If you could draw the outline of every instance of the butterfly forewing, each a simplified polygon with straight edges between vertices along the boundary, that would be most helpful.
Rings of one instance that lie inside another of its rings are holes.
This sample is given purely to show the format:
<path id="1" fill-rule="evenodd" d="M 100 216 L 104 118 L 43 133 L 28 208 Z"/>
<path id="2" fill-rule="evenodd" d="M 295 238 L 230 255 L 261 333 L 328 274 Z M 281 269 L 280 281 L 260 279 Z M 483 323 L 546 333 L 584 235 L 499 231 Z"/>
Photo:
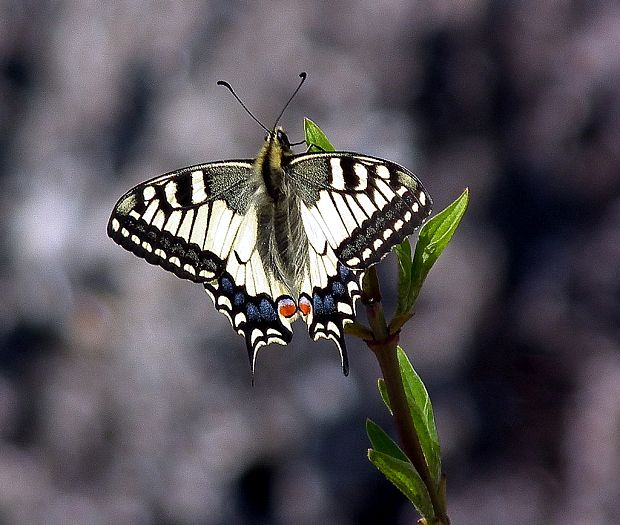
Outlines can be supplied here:
<path id="1" fill-rule="evenodd" d="M 339 260 L 350 269 L 365 269 L 375 264 L 388 254 L 395 245 L 399 244 L 419 227 L 430 213 L 432 202 L 419 180 L 407 169 L 395 163 L 372 157 L 344 152 L 303 154 L 293 157 L 287 167 L 291 178 L 301 195 L 306 208 L 303 215 L 304 223 L 311 245 L 319 247 L 325 241 L 331 246 Z"/>
<path id="2" fill-rule="evenodd" d="M 223 271 L 234 238 L 241 232 L 251 244 L 251 230 L 240 228 L 251 202 L 254 189 L 248 182 L 252 169 L 252 161 L 232 161 L 234 162 L 197 165 L 173 172 L 140 184 L 125 194 L 117 203 L 108 224 L 108 233 L 112 239 L 135 254 L 174 273 L 179 277 L 197 282 L 205 282 L 213 279 Z"/>

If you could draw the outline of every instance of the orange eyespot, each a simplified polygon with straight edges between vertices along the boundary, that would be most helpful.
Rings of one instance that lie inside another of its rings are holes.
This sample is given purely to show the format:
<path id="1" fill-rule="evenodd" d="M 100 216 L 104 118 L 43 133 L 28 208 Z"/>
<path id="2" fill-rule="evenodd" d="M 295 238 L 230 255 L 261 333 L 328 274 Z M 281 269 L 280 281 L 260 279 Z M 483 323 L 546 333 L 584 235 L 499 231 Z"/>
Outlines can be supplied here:
<path id="1" fill-rule="evenodd" d="M 289 299 L 283 299 L 279 304 L 278 310 L 281 315 L 286 318 L 289 318 L 295 315 L 297 311 L 297 307 L 293 301 Z"/>
<path id="2" fill-rule="evenodd" d="M 299 309 L 304 316 L 306 316 L 310 314 L 311 310 L 311 306 L 310 302 L 306 299 L 301 299 L 299 303 Z"/>

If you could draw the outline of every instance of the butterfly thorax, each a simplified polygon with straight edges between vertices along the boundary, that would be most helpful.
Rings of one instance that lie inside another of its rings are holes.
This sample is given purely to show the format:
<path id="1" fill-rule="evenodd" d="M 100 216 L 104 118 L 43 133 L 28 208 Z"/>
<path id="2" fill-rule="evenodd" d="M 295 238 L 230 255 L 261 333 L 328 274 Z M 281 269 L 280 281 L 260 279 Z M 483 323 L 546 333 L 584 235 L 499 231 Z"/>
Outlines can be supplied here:
<path id="1" fill-rule="evenodd" d="M 257 245 L 261 258 L 277 279 L 284 283 L 294 297 L 299 296 L 299 290 L 306 267 L 308 248 L 308 241 L 304 231 L 300 208 L 300 198 L 295 191 L 285 170 L 288 160 L 293 156 L 288 138 L 282 129 L 278 127 L 265 138 L 265 142 L 254 164 L 255 171 L 259 177 L 259 197 L 257 201 L 258 235 Z"/>

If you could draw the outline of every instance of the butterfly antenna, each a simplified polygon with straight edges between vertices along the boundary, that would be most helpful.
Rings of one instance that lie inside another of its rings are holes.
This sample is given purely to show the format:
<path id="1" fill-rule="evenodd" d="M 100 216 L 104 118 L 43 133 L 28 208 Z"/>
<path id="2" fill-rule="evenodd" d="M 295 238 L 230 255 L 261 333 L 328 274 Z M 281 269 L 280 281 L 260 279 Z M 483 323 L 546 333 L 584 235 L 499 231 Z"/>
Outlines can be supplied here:
<path id="1" fill-rule="evenodd" d="M 275 129 L 280 119 L 283 115 L 285 111 L 305 81 L 307 77 L 306 71 L 299 74 L 301 80 L 298 86 L 293 93 L 287 102 L 278 116 L 273 127 Z"/>
<path id="2" fill-rule="evenodd" d="M 225 87 L 229 90 L 236 99 L 253 120 L 259 124 L 268 134 L 271 131 L 263 124 L 259 121 L 255 115 L 251 112 L 240 98 L 235 92 L 229 83 L 220 79 L 217 84 Z"/>

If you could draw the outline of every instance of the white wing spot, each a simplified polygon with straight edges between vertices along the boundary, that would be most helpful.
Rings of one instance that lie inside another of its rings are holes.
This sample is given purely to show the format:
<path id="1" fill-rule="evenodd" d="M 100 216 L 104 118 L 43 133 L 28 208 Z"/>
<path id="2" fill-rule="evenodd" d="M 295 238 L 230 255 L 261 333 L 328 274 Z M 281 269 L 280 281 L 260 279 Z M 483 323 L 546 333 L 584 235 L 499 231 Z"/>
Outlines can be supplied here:
<path id="1" fill-rule="evenodd" d="M 389 179 L 390 177 L 390 173 L 388 168 L 384 165 L 378 165 L 376 168 L 376 172 L 379 177 L 383 179 Z"/>
<path id="2" fill-rule="evenodd" d="M 224 295 L 220 295 L 217 299 L 217 306 L 224 306 L 231 310 L 232 306 L 232 305 L 229 298 L 228 297 Z"/>
<path id="3" fill-rule="evenodd" d="M 153 252 L 152 247 L 150 243 L 146 241 L 145 240 L 142 244 L 143 249 L 144 249 L 148 252 Z"/>
<path id="4" fill-rule="evenodd" d="M 181 263 L 179 258 L 175 256 L 174 256 L 169 259 L 169 261 L 170 263 L 176 265 L 177 267 L 181 267 Z"/>
<path id="5" fill-rule="evenodd" d="M 358 257 L 355 257 L 348 259 L 346 262 L 348 266 L 355 266 L 359 264 L 361 262 L 359 258 Z"/>
<path id="6" fill-rule="evenodd" d="M 424 192 L 422 190 L 419 195 L 419 199 L 421 204 L 424 206 L 426 203 L 426 196 Z"/>
<path id="7" fill-rule="evenodd" d="M 419 210 L 419 206 L 417 202 L 415 202 L 412 207 L 413 211 L 417 213 Z"/>
<path id="8" fill-rule="evenodd" d="M 407 211 L 404 216 L 404 220 L 408 222 L 411 219 L 412 215 L 410 211 Z"/>
<path id="9" fill-rule="evenodd" d="M 356 163 L 353 167 L 355 173 L 359 178 L 359 183 L 354 190 L 360 191 L 364 191 L 367 187 L 367 182 L 368 174 L 367 169 L 364 165 L 360 163 Z"/>
<path id="10" fill-rule="evenodd" d="M 392 235 L 393 231 L 392 229 L 388 228 L 383 233 L 383 238 L 386 240 Z"/>
<path id="11" fill-rule="evenodd" d="M 155 248 L 154 254 L 158 256 L 163 259 L 167 259 L 166 253 L 161 249 L 157 248 L 156 250 Z"/>
<path id="12" fill-rule="evenodd" d="M 135 244 L 140 245 L 141 243 L 141 242 L 140 238 L 136 235 L 135 234 L 131 236 L 131 239 Z"/>
<path id="13" fill-rule="evenodd" d="M 327 324 L 327 328 L 326 326 L 328 332 L 332 332 L 339 335 L 341 334 L 341 332 L 339 328 L 333 321 L 329 321 Z"/>
<path id="14" fill-rule="evenodd" d="M 199 170 L 192 172 L 192 203 L 197 204 L 201 203 L 207 200 L 207 195 L 206 195 L 203 177 L 203 172 Z"/>
<path id="15" fill-rule="evenodd" d="M 255 346 L 255 343 L 258 338 L 262 336 L 262 332 L 257 328 L 255 328 L 252 332 L 250 338 L 252 346 Z M 262 347 L 264 344 L 261 340 L 261 345 Z M 260 346 L 256 346 L 257 349 Z"/>
<path id="16" fill-rule="evenodd" d="M 118 231 L 120 227 L 120 223 L 119 222 L 115 217 L 112 221 L 112 230 L 114 231 Z"/>
<path id="17" fill-rule="evenodd" d="M 345 185 L 344 178 L 340 160 L 339 158 L 331 158 L 330 160 L 332 181 L 332 187 L 337 190 L 345 190 Z"/>
<path id="18" fill-rule="evenodd" d="M 121 231 L 122 236 L 127 237 L 129 237 L 129 232 L 126 228 L 122 228 Z"/>
<path id="19" fill-rule="evenodd" d="M 154 198 L 156 194 L 156 189 L 152 186 L 148 186 L 144 188 L 143 193 L 143 197 L 145 201 L 149 201 Z"/>
<path id="20" fill-rule="evenodd" d="M 339 312 L 349 315 L 352 315 L 353 313 L 351 306 L 346 303 L 340 302 L 338 302 L 337 308 Z"/>
<path id="21" fill-rule="evenodd" d="M 195 271 L 194 267 L 189 264 L 185 264 L 183 267 L 184 270 L 189 273 L 193 275 L 196 275 L 196 271 Z"/>
<path id="22" fill-rule="evenodd" d="M 401 229 L 404 224 L 403 220 L 399 219 L 394 224 L 394 229 L 397 231 Z"/>
<path id="23" fill-rule="evenodd" d="M 169 181 L 164 188 L 166 198 L 169 204 L 174 207 L 179 207 L 178 202 L 176 198 L 177 188 L 177 184 L 173 181 Z"/>
<path id="24" fill-rule="evenodd" d="M 376 239 L 373 244 L 374 249 L 376 250 L 382 246 L 383 242 L 381 239 Z"/>

